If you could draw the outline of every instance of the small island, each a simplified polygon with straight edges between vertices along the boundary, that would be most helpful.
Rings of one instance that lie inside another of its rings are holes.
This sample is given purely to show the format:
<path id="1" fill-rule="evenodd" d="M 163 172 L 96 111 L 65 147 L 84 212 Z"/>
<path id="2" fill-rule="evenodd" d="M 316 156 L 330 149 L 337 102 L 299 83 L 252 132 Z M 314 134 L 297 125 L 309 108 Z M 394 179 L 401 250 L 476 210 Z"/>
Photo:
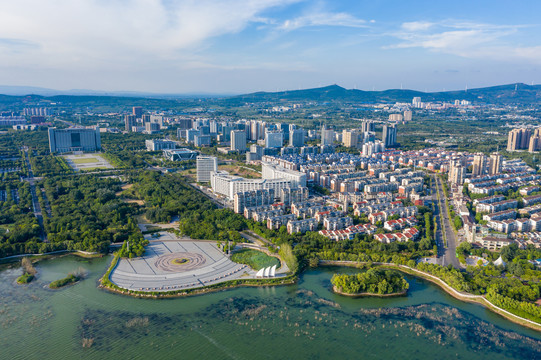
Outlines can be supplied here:
<path id="1" fill-rule="evenodd" d="M 369 270 L 352 275 L 342 274 L 336 274 L 332 277 L 331 282 L 333 286 L 333 291 L 341 295 L 354 296 L 396 296 L 406 294 L 409 284 L 402 275 L 395 271 L 370 268 Z"/>
<path id="2" fill-rule="evenodd" d="M 56 280 L 52 282 L 49 284 L 49 288 L 54 289 L 58 289 L 77 282 L 82 279 L 82 276 L 78 274 L 70 273 L 67 277 L 62 279 Z"/>
<path id="3" fill-rule="evenodd" d="M 23 269 L 23 274 L 19 277 L 16 280 L 18 284 L 27 284 L 31 282 L 34 278 L 37 272 L 30 259 L 25 257 L 21 261 L 21 265 Z"/>

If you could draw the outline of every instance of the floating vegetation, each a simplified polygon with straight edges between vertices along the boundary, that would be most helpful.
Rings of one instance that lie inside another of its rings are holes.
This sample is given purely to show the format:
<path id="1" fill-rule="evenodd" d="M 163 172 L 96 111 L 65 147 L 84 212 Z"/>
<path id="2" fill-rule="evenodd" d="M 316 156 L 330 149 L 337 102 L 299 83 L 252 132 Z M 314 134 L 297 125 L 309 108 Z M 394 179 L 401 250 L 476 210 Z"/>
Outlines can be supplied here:
<path id="1" fill-rule="evenodd" d="M 149 322 L 149 318 L 147 317 L 136 317 L 130 320 L 125 323 L 126 327 L 130 328 L 135 327 L 144 327 L 148 326 Z"/>
<path id="2" fill-rule="evenodd" d="M 94 339 L 92 338 L 83 338 L 82 341 L 82 347 L 85 348 L 91 348 L 94 343 Z"/>

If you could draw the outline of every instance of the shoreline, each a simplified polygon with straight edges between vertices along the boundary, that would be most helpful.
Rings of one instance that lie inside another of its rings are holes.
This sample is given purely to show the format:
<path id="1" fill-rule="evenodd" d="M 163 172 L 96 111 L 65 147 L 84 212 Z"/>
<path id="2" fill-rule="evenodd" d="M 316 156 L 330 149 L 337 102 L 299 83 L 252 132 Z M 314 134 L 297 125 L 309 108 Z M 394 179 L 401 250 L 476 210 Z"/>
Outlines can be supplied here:
<path id="1" fill-rule="evenodd" d="M 429 281 L 434 284 L 437 285 L 448 294 L 457 299 L 465 302 L 476 303 L 481 305 L 487 308 L 491 311 L 516 324 L 541 332 L 541 324 L 514 314 L 493 304 L 483 296 L 466 293 L 462 293 L 456 290 L 447 284 L 442 280 L 433 275 L 409 267 L 405 265 L 400 265 L 389 263 L 385 263 L 373 262 L 371 265 L 395 269 L 407 274 Z M 357 267 L 362 266 L 367 264 L 367 262 L 358 262 L 334 260 L 319 260 L 319 266 L 336 266 Z"/>
<path id="2" fill-rule="evenodd" d="M 407 290 L 402 290 L 404 291 L 394 293 L 386 294 L 379 294 L 364 292 L 366 293 L 356 293 L 352 294 L 343 292 L 339 290 L 336 286 L 333 285 L 332 291 L 337 294 L 339 295 L 346 296 L 354 298 L 367 297 L 379 297 L 383 298 L 388 297 L 394 297 L 403 296 L 407 294 Z"/>
<path id="3" fill-rule="evenodd" d="M 98 288 L 122 295 L 130 296 L 138 298 L 152 298 L 156 299 L 182 297 L 198 295 L 240 287 L 255 287 L 278 286 L 294 284 L 298 280 L 298 276 L 294 274 L 279 278 L 261 279 L 238 279 L 230 280 L 215 284 L 201 287 L 182 290 L 162 291 L 143 291 L 131 290 L 119 287 L 110 280 L 110 276 L 118 264 L 120 258 L 116 254 L 104 275 L 98 281 L 99 283 Z"/>

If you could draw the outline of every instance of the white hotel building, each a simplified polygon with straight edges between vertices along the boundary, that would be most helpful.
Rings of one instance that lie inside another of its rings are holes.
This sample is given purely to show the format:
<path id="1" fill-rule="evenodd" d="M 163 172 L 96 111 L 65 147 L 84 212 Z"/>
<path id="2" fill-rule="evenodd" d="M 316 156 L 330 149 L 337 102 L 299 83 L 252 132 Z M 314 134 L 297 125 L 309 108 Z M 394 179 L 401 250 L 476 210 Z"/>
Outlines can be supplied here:
<path id="1" fill-rule="evenodd" d="M 300 186 L 302 187 L 306 187 L 306 174 L 302 172 L 287 169 L 281 166 L 272 163 L 266 162 L 262 162 L 262 178 L 267 180 L 276 179 L 284 179 L 292 181 L 292 187 L 296 187 Z"/>
<path id="2" fill-rule="evenodd" d="M 237 176 L 231 175 L 225 171 L 217 171 L 211 173 L 211 186 L 214 193 L 223 195 L 227 197 L 231 200 L 233 200 L 236 193 L 256 190 L 265 189 L 274 189 L 275 193 L 279 193 L 281 189 L 289 188 L 298 186 L 291 180 L 282 178 L 280 179 L 247 179 Z"/>

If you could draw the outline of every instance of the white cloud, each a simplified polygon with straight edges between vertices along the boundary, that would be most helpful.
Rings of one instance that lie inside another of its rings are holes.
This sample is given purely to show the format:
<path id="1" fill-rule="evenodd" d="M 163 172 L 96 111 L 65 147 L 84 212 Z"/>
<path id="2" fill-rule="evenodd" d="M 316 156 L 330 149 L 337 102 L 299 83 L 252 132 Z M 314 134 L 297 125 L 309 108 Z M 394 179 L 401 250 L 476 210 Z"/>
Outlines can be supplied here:
<path id="1" fill-rule="evenodd" d="M 329 26 L 352 27 L 358 28 L 367 26 L 365 20 L 357 18 L 347 13 L 316 12 L 315 12 L 305 15 L 289 20 L 284 21 L 279 28 L 281 30 L 289 31 L 308 26 Z"/>
<path id="2" fill-rule="evenodd" d="M 427 30 L 432 27 L 435 23 L 421 21 L 417 21 L 415 22 L 409 22 L 403 23 L 401 27 L 405 30 L 408 31 L 420 31 Z"/>
<path id="3" fill-rule="evenodd" d="M 106 63 L 119 66 L 131 66 L 134 62 L 144 63 L 146 57 L 162 60 L 181 60 L 210 38 L 225 34 L 241 32 L 248 24 L 264 21 L 259 15 L 266 10 L 299 1 L 295 0 L 171 0 L 167 1 L 147 0 L 19 0 L 4 1 L 0 10 L 0 36 L 10 41 L 0 41 L 0 66 L 25 63 L 32 64 L 39 58 L 40 66 L 56 67 L 82 65 L 99 67 Z M 19 56 L 15 56 L 10 49 L 15 47 Z M 20 46 L 20 44 L 31 44 L 34 46 Z"/>
<path id="4" fill-rule="evenodd" d="M 491 60 L 511 61 L 520 60 L 536 63 L 541 63 L 541 46 L 525 46 L 515 45 L 508 39 L 525 26 L 495 25 L 489 24 L 445 21 L 440 23 L 416 22 L 409 22 L 403 23 L 399 32 L 390 34 L 402 41 L 384 48 L 390 49 L 403 48 L 423 48 L 431 51 L 444 53 L 469 58 L 481 58 Z"/>

